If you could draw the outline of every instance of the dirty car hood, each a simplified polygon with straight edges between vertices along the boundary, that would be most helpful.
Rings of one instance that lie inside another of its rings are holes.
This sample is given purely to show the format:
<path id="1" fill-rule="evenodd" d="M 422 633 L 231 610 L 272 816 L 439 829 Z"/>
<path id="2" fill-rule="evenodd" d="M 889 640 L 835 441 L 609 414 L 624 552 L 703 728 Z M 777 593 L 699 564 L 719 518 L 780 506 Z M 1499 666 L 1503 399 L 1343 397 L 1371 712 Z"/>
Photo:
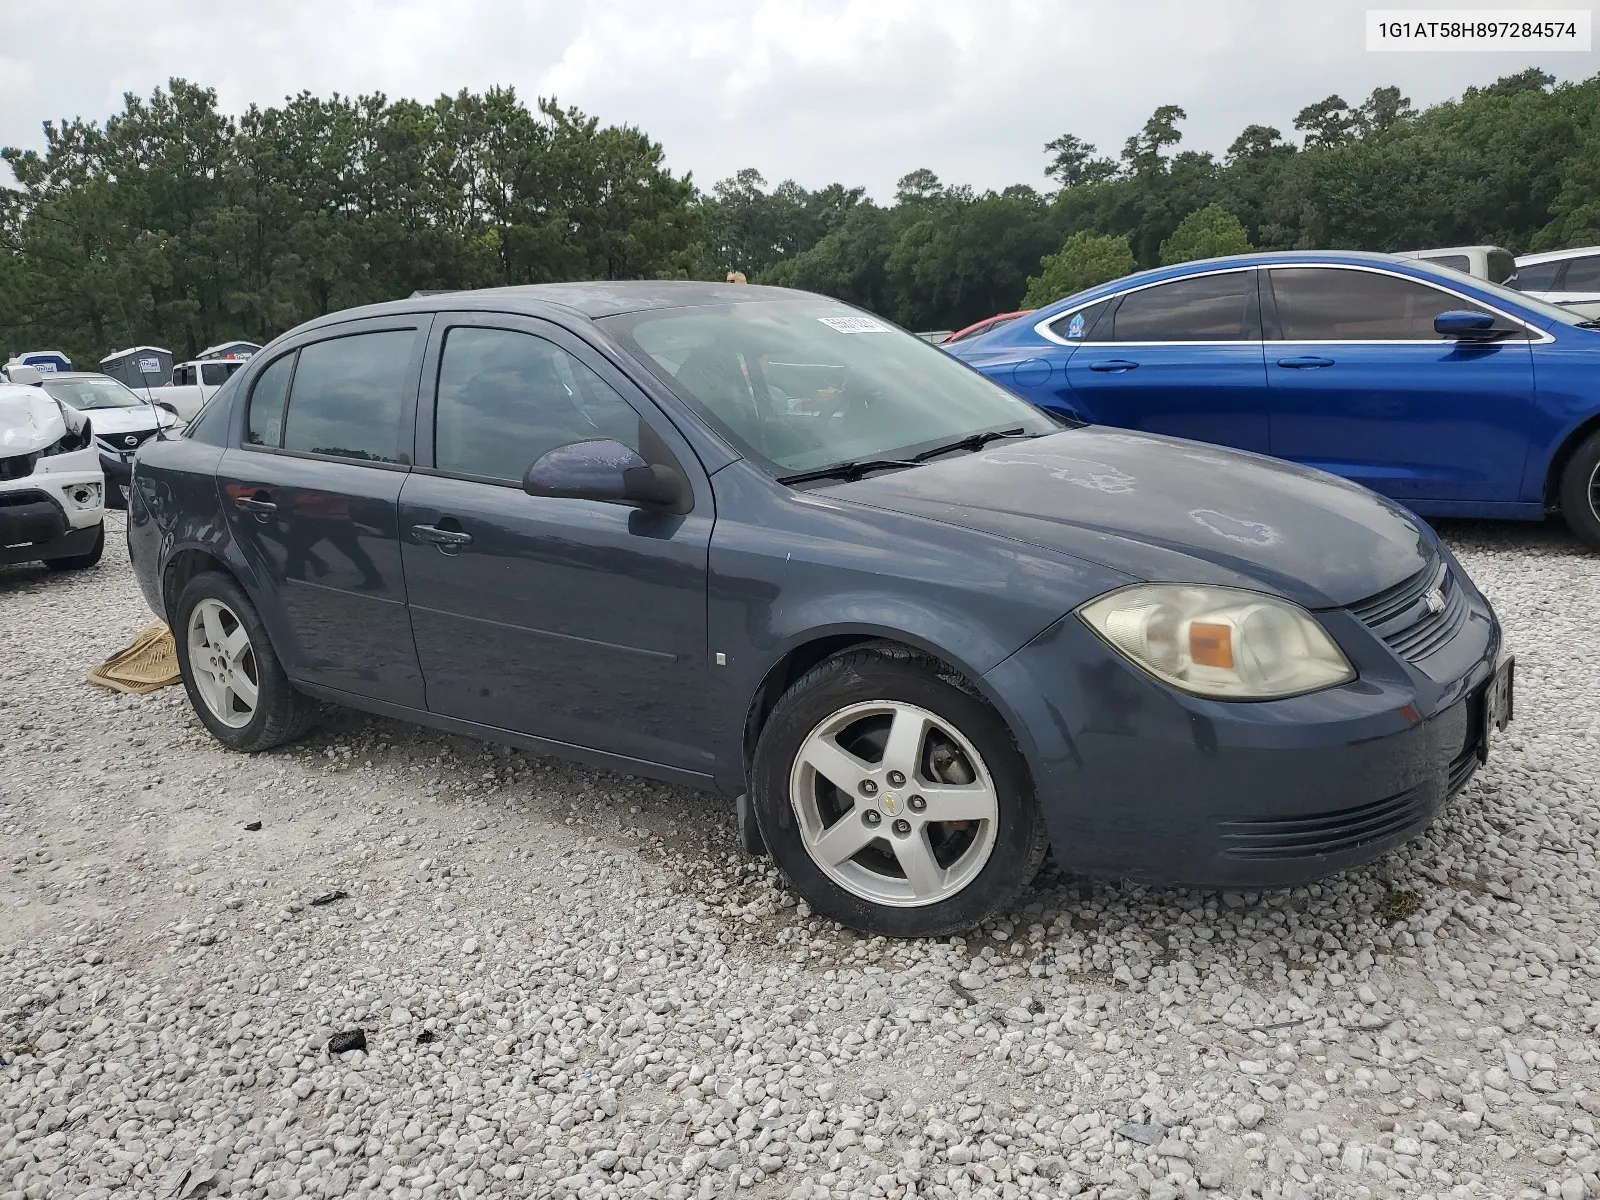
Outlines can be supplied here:
<path id="1" fill-rule="evenodd" d="M 1143 580 L 1211 583 L 1264 589 L 1313 608 L 1339 607 L 1373 595 L 1421 571 L 1433 551 L 1433 535 L 1403 509 L 1348 481 L 1262 456 L 1167 437 L 1099 427 L 1085 427 L 1026 441 L 994 443 L 983 451 L 830 488 L 830 496 L 981 530 L 1102 564 Z"/>
<path id="2" fill-rule="evenodd" d="M 59 405 L 41 389 L 29 386 L 0 386 L 0 458 L 34 453 L 60 440 L 68 431 L 65 417 Z"/>

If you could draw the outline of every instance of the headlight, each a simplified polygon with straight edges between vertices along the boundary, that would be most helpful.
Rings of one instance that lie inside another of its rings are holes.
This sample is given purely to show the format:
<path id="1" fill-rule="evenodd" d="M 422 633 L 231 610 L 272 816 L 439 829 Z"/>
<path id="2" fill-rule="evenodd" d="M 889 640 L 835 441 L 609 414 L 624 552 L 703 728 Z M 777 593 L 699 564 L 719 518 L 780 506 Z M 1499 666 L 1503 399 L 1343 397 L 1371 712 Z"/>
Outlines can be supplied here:
<path id="1" fill-rule="evenodd" d="M 1183 691 L 1220 699 L 1269 699 L 1310 692 L 1355 679 L 1355 672 L 1344 655 L 1307 611 L 1284 600 L 1240 589 L 1192 585 L 1137 585 L 1111 593 L 1080 608 L 1079 615 L 1112 646 L 1142 668 Z"/>

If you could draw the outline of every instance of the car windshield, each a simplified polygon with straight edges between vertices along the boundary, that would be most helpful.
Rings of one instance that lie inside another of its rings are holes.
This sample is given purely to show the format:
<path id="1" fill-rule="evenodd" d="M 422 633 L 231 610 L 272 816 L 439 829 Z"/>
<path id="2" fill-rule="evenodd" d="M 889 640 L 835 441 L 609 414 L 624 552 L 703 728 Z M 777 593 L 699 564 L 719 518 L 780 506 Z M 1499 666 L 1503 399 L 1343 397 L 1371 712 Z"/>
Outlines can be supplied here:
<path id="1" fill-rule="evenodd" d="M 1588 319 L 1584 315 L 1499 283 L 1494 283 L 1480 277 L 1473 277 L 1472 282 L 1474 286 L 1503 301 L 1554 319 L 1567 326 L 1578 326 Z M 1452 287 L 1459 286 L 1460 273 L 1420 259 L 1412 261 L 1412 265 L 1437 277 Z"/>
<path id="2" fill-rule="evenodd" d="M 51 396 L 79 410 L 95 410 L 143 406 L 147 403 L 123 384 L 111 378 L 75 379 L 46 376 L 41 384 Z"/>
<path id="3" fill-rule="evenodd" d="M 848 306 L 814 297 L 666 310 L 648 310 L 602 319 L 602 325 L 738 450 L 773 474 L 782 475 L 852 462 L 901 457 L 976 433 L 1006 429 L 1041 434 L 1061 427 L 1031 405 L 916 336 Z"/>

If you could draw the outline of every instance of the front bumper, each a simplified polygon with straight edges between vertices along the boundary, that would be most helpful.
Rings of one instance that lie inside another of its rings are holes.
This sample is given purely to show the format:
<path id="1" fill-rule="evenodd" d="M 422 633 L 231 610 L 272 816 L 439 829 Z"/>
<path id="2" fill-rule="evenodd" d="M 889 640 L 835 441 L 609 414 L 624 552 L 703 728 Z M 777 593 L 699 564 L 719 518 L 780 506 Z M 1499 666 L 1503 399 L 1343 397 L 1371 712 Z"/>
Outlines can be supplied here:
<path id="1" fill-rule="evenodd" d="M 1452 638 L 1419 668 L 1397 653 L 1349 610 L 1318 615 L 1359 672 L 1351 684 L 1289 699 L 1251 703 L 1209 701 L 1171 690 L 1121 658 L 1071 614 L 983 677 L 1008 714 L 1030 765 L 1058 864 L 1068 873 L 1160 885 L 1247 889 L 1298 885 L 1365 862 L 1415 836 L 1471 778 L 1483 740 L 1483 694 L 1501 652 L 1501 632 L 1489 606 L 1461 573 L 1464 614 Z"/>
<path id="2" fill-rule="evenodd" d="M 91 551 L 100 533 L 100 520 L 91 525 L 75 526 L 60 501 L 38 489 L 9 489 L 0 493 L 0 564 L 11 565 L 34 561 L 46 561 L 85 554 Z"/>

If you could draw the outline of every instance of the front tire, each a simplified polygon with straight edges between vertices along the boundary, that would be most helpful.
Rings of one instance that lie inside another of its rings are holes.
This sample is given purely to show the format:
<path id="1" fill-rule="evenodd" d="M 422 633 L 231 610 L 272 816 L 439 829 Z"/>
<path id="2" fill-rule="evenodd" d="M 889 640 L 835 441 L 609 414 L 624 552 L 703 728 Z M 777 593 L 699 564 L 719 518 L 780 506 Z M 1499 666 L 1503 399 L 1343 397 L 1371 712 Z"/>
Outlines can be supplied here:
<path id="1" fill-rule="evenodd" d="M 863 932 L 896 937 L 942 936 L 970 929 L 1011 906 L 1033 880 L 1049 845 L 1025 762 L 1001 717 L 934 660 L 886 645 L 850 651 L 820 663 L 786 691 L 762 731 L 755 756 L 751 793 L 764 842 L 790 881 L 816 911 Z"/>
<path id="2" fill-rule="evenodd" d="M 1600 430 L 1588 436 L 1577 448 L 1565 466 L 1561 478 L 1559 496 L 1561 512 L 1567 524 L 1579 538 L 1592 548 L 1600 551 Z"/>
<path id="3" fill-rule="evenodd" d="M 284 672 L 257 611 L 235 579 L 219 571 L 206 571 L 194 577 L 181 593 L 173 613 L 172 630 L 183 683 L 197 716 L 218 741 L 235 750 L 253 754 L 299 738 L 316 722 L 317 703 L 294 688 Z"/>
<path id="4" fill-rule="evenodd" d="M 45 560 L 46 567 L 53 571 L 79 570 L 92 568 L 100 562 L 103 552 L 105 541 L 104 523 L 102 522 L 92 549 L 82 554 Z"/>

